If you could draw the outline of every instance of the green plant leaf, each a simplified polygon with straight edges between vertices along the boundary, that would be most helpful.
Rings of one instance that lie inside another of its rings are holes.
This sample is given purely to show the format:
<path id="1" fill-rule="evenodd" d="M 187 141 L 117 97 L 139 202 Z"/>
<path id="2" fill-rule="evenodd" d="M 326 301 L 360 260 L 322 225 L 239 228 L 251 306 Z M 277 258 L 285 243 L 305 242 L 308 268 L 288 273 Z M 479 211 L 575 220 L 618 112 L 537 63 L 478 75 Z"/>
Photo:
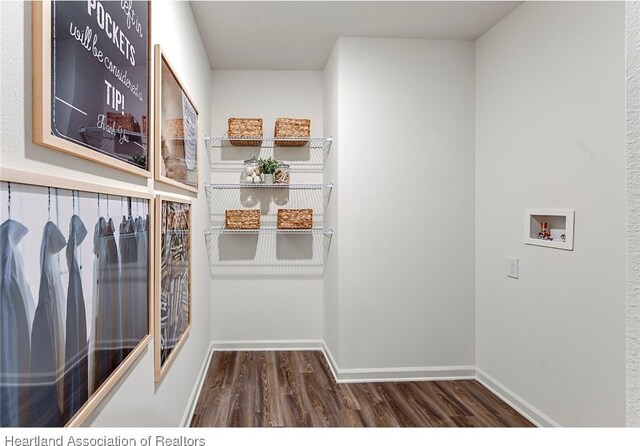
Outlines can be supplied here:
<path id="1" fill-rule="evenodd" d="M 260 158 L 258 162 L 260 169 L 263 174 L 274 174 L 277 167 L 279 163 L 278 161 L 270 157 L 266 159 L 262 158 Z"/>

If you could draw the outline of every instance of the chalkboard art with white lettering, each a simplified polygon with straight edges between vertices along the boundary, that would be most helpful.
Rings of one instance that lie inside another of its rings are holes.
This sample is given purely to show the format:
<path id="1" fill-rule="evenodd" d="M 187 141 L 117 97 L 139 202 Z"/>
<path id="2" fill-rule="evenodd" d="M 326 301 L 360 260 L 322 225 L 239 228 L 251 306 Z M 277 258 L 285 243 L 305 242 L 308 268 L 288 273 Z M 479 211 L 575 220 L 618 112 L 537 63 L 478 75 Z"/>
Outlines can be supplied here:
<path id="1" fill-rule="evenodd" d="M 91 0 L 87 1 L 53 1 L 51 11 L 51 95 L 51 130 L 56 136 L 146 169 L 148 157 L 149 109 L 149 4 L 145 1 L 106 1 Z"/>

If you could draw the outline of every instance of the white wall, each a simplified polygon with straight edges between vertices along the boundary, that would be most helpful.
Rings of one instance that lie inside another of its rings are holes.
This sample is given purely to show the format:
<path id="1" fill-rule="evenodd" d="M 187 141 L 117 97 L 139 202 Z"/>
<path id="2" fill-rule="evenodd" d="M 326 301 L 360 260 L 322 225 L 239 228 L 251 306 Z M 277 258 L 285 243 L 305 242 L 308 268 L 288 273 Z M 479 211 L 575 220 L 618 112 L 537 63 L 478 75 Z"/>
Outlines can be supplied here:
<path id="1" fill-rule="evenodd" d="M 251 346 L 253 341 L 276 341 L 280 342 L 321 340 L 323 332 L 323 302 L 321 255 L 321 238 L 313 239 L 313 257 L 300 256 L 282 260 L 274 248 L 278 242 L 275 237 L 267 235 L 254 238 L 242 235 L 210 238 L 211 284 L 212 308 L 210 322 L 212 340 L 221 346 L 229 342 L 242 341 L 244 346 Z M 311 136 L 323 136 L 323 88 L 322 71 L 258 71 L 213 70 L 211 74 L 211 134 L 219 136 L 226 132 L 228 119 L 232 117 L 263 117 L 263 136 L 273 136 L 275 121 L 277 117 L 304 118 L 311 119 Z M 277 210 L 269 189 L 254 193 L 261 201 L 252 207 L 241 201 L 242 194 L 236 189 L 211 196 L 213 225 L 222 226 L 224 209 L 262 208 L 262 225 L 273 224 Z M 239 162 L 252 156 L 263 157 L 274 156 L 280 160 L 295 160 L 302 150 L 293 148 L 255 149 L 228 148 L 213 154 L 215 161 Z M 307 207 L 313 202 L 314 214 L 318 214 L 315 224 L 321 225 L 322 196 L 315 192 L 301 192 L 291 191 L 289 195 L 288 207 Z M 232 166 L 221 168 L 217 165 L 206 178 L 213 183 L 238 183 L 240 168 Z M 291 168 L 291 181 L 298 183 L 315 182 L 320 183 L 323 179 L 321 169 L 303 170 Z M 304 241 L 296 238 L 293 243 Z"/>
<path id="2" fill-rule="evenodd" d="M 472 42 L 459 41 L 341 38 L 338 43 L 338 100 L 339 149 L 330 156 L 337 156 L 339 193 L 337 218 L 340 244 L 332 247 L 333 261 L 338 257 L 340 271 L 327 276 L 325 286 L 339 294 L 326 299 L 338 299 L 339 311 L 328 311 L 329 318 L 339 317 L 339 356 L 337 360 L 340 369 L 452 366 L 474 366 L 474 51 Z M 335 78 L 335 59 L 326 70 Z M 335 102 L 335 92 L 327 101 Z"/>
<path id="3" fill-rule="evenodd" d="M 640 198 L 640 159 L 638 155 L 640 147 L 640 2 L 626 2 L 626 14 L 627 110 L 627 269 L 627 426 L 640 427 L 640 267 Z"/>
<path id="4" fill-rule="evenodd" d="M 476 312 L 477 364 L 485 380 L 509 390 L 539 411 L 539 421 L 570 426 L 619 426 L 625 423 L 625 126 L 624 3 L 534 2 L 522 5 L 476 42 Z M 575 208 L 575 250 L 569 251 L 523 245 L 524 208 Z M 520 279 L 506 278 L 506 255 L 520 258 Z"/>
<path id="5" fill-rule="evenodd" d="M 203 246 L 201 234 L 208 216 L 206 202 L 203 192 L 193 204 L 193 328 L 187 342 L 162 382 L 154 386 L 152 344 L 86 422 L 94 426 L 177 426 L 181 421 L 198 372 L 202 365 L 209 342 L 210 284 L 206 251 Z M 81 181 L 128 189 L 152 191 L 154 182 L 32 144 L 31 41 L 31 7 L 29 2 L 0 2 L 2 20 L 0 29 L 2 69 L 1 75 L 2 109 L 0 156 L 2 167 L 75 179 Z M 188 2 L 154 2 L 153 9 L 154 42 L 162 44 L 170 60 L 200 109 L 200 134 L 207 131 L 209 120 L 209 83 L 210 69 Z M 206 152 L 200 142 L 199 160 L 206 160 Z M 169 193 L 172 189 L 159 186 L 157 188 Z M 161 32 L 169 29 L 176 32 Z"/>

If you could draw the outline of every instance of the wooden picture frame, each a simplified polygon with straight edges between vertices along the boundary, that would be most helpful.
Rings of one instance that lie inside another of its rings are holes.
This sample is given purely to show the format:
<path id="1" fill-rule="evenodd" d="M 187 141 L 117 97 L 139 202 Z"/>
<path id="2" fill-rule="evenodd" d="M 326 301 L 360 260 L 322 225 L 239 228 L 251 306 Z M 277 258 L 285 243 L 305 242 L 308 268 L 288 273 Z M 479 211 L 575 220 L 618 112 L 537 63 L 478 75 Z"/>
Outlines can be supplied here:
<path id="1" fill-rule="evenodd" d="M 28 226 L 14 251 L 31 269 L 24 268 L 22 298 L 31 323 L 28 334 L 18 329 L 22 336 L 29 335 L 30 367 L 18 385 L 26 388 L 24 399 L 12 407 L 18 425 L 33 427 L 42 426 L 79 427 L 114 388 L 146 350 L 151 338 L 153 308 L 151 296 L 153 292 L 154 218 L 152 194 L 2 168 L 0 172 L 0 214 L 3 225 Z M 147 221 L 133 219 L 140 233 L 130 235 L 123 225 L 109 235 L 99 232 L 101 217 L 120 218 L 128 214 L 130 218 L 136 215 Z M 105 264 L 107 269 L 128 270 L 128 276 L 118 274 L 118 285 L 107 292 L 97 284 L 104 283 Z M 41 299 L 62 302 L 61 296 L 64 300 L 65 317 L 55 318 L 56 312 L 40 311 Z M 41 336 L 47 320 L 65 321 L 65 331 L 56 330 L 58 342 L 48 340 L 51 336 Z M 62 265 L 57 276 L 45 267 L 41 252 L 46 239 L 51 251 L 51 265 Z M 117 240 L 118 263 L 109 262 L 95 252 L 111 252 L 111 261 Z M 48 387 L 57 397 L 48 399 L 41 394 Z M 113 292 L 119 296 L 119 306 L 111 306 Z M 56 356 L 60 348 L 53 345 L 64 345 L 64 357 Z M 35 302 L 36 308 L 29 309 L 28 300 Z M 117 330 L 110 329 L 112 321 L 117 321 Z M 7 364 L 3 364 L 1 373 L 7 373 Z M 24 367 L 24 362 L 20 362 L 12 368 Z M 71 254 L 78 261 L 75 265 L 70 259 Z M 16 326 L 20 326 L 20 318 L 15 316 Z M 125 256 L 125 245 L 131 248 Z M 49 358 L 44 366 L 41 358 Z M 146 287 L 146 296 L 139 292 Z M 66 261 L 54 257 L 66 256 Z M 53 288 L 63 292 L 52 293 Z M 1 342 L 0 349 L 8 347 Z M 33 262 L 41 266 L 34 269 Z M 104 336 L 111 330 L 112 336 Z M 11 265 L 19 265 L 21 260 Z"/>
<path id="2" fill-rule="evenodd" d="M 155 143 L 154 170 L 156 180 L 193 193 L 197 194 L 199 190 L 198 141 L 198 109 L 169 61 L 157 43 L 154 50 L 155 64 L 154 104 L 155 108 L 154 139 Z"/>
<path id="3" fill-rule="evenodd" d="M 155 220 L 156 224 L 155 233 L 155 312 L 154 323 L 154 367 L 155 381 L 159 383 L 185 343 L 191 330 L 192 316 L 192 207 L 190 200 L 162 195 L 157 195 L 155 203 Z M 183 253 L 182 261 L 170 258 L 176 254 L 167 255 L 170 251 L 165 251 L 175 242 L 179 252 L 180 243 L 184 243 L 185 234 L 188 253 Z M 176 314 L 177 318 L 166 317 L 163 323 L 163 311 L 167 314 Z M 181 293 L 187 291 L 181 298 L 175 294 L 175 289 Z M 176 237 L 181 237 L 182 241 L 174 241 Z M 178 304 L 183 305 L 182 313 Z M 184 304 L 188 307 L 185 315 Z M 167 239 L 167 235 L 172 235 L 172 239 Z"/>
<path id="4" fill-rule="evenodd" d="M 88 2 L 57 2 L 53 0 L 32 1 L 33 125 L 33 143 L 150 179 L 153 161 L 153 122 L 151 62 L 152 52 L 151 27 L 151 1 L 121 2 L 95 2 L 96 9 L 88 9 Z M 146 42 L 146 57 L 140 57 L 141 49 L 140 42 Z M 67 39 L 58 43 L 56 29 Z M 117 39 L 112 35 L 115 27 L 122 36 Z M 144 14 L 138 14 L 142 6 Z M 57 64 L 58 54 L 62 62 Z M 56 76 L 57 69 L 62 71 Z"/>

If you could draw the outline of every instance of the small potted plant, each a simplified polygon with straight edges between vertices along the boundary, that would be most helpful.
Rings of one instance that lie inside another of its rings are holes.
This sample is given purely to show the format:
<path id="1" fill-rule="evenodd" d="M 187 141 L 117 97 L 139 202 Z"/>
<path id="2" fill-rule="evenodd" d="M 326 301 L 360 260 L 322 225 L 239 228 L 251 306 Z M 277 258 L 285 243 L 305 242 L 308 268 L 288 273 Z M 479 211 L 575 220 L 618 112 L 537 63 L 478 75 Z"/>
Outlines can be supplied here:
<path id="1" fill-rule="evenodd" d="M 274 178 L 273 174 L 274 174 L 278 165 L 278 161 L 270 157 L 266 159 L 262 158 L 259 159 L 259 167 L 261 172 L 263 176 L 263 184 L 274 184 Z"/>

